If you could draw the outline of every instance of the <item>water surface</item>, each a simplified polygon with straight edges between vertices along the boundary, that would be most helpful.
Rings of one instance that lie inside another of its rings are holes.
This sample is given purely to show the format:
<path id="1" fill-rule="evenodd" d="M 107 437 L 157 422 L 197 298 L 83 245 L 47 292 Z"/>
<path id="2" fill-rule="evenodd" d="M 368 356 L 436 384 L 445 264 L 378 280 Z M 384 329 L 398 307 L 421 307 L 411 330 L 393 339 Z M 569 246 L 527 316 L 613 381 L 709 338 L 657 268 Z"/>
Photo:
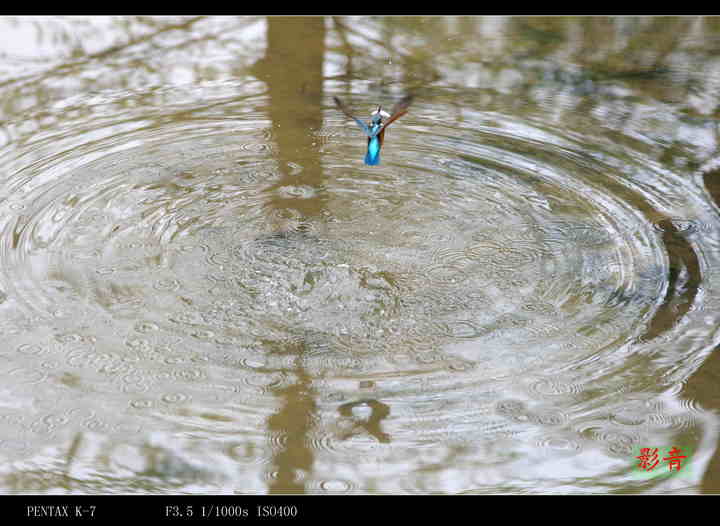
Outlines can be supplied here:
<path id="1" fill-rule="evenodd" d="M 717 395 L 720 247 L 717 138 L 720 26 L 715 18 L 331 17 L 6 17 L 1 20 L 0 126 L 0 371 L 4 380 L 0 402 L 0 486 L 5 493 L 522 493 L 717 492 Z M 388 129 L 380 167 L 363 165 L 365 138 L 331 103 L 339 95 L 363 118 L 380 103 L 388 107 L 408 92 L 417 95 L 410 112 Z M 642 448 L 659 448 L 661 458 L 674 446 L 689 454 L 682 472 L 641 472 L 636 458 Z"/>

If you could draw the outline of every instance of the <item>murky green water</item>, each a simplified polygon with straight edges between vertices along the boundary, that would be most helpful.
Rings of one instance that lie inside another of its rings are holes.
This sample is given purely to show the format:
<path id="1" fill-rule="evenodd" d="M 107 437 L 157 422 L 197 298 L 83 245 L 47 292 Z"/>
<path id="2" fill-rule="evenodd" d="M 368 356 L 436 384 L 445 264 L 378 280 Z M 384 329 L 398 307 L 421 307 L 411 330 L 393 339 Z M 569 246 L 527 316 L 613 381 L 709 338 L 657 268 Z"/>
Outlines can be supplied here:
<path id="1" fill-rule="evenodd" d="M 718 132 L 720 68 L 720 18 L 332 17 L 0 17 L 0 364 L 0 491 L 7 493 L 517 493 L 718 492 L 717 408 L 720 241 Z M 387 129 L 380 167 L 362 164 L 366 141 L 360 129 L 333 106 L 332 96 L 341 96 L 363 119 L 379 104 L 389 107 L 408 92 L 416 96 L 409 113 Z M 650 472 L 637 469 L 642 448 L 658 449 L 660 464 Z M 687 454 L 681 470 L 672 473 L 665 458 L 674 446 Z"/>

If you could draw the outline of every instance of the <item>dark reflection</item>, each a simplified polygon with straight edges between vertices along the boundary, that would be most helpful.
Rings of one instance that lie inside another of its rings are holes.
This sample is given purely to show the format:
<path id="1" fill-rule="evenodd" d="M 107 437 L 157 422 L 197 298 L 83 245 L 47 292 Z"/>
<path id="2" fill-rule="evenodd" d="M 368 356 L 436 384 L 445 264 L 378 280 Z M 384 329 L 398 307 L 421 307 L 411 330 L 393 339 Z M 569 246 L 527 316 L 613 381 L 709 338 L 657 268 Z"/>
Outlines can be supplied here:
<path id="1" fill-rule="evenodd" d="M 344 440 L 350 438 L 364 432 L 368 433 L 382 443 L 388 443 L 391 441 L 390 436 L 381 429 L 381 423 L 390 413 L 390 407 L 385 404 L 373 399 L 367 399 L 341 405 L 338 409 L 339 413 L 345 418 L 353 422 L 353 426 L 340 437 Z M 364 407 L 370 408 L 371 412 L 369 416 L 355 414 L 352 409 Z"/>
<path id="2" fill-rule="evenodd" d="M 316 394 L 312 387 L 312 378 L 301 365 L 304 347 L 301 343 L 296 349 L 285 349 L 286 353 L 295 351 L 297 355 L 296 366 L 292 371 L 297 380 L 289 386 L 274 390 L 274 394 L 281 402 L 281 407 L 277 412 L 269 417 L 267 422 L 270 436 L 277 437 L 276 452 L 273 457 L 273 464 L 275 475 L 271 480 L 268 493 L 305 493 L 304 476 L 311 473 L 314 460 L 314 455 L 308 439 L 316 416 L 317 409 L 315 401 Z"/>
<path id="3" fill-rule="evenodd" d="M 720 167 L 715 168 L 707 171 L 703 174 L 703 179 L 704 185 L 706 189 L 711 196 L 716 205 L 720 208 Z"/>
<path id="4" fill-rule="evenodd" d="M 681 396 L 685 399 L 710 411 L 720 412 L 720 395 L 717 388 L 709 390 L 708 386 L 720 386 L 720 347 L 716 347 L 699 368 L 684 385 Z M 706 493 L 720 493 L 720 448 L 716 443 L 714 453 L 703 475 L 701 483 L 701 492 Z"/>
<path id="5" fill-rule="evenodd" d="M 716 389 L 720 382 L 720 347 L 716 347 L 695 373 L 689 379 L 685 385 L 681 394 L 686 400 L 693 401 L 708 410 L 720 412 L 720 392 Z M 701 492 L 706 493 L 720 493 L 720 447 L 716 443 L 715 450 L 701 481 Z M 704 183 L 706 188 L 719 208 L 720 206 L 720 169 L 713 169 L 704 173 Z M 709 389 L 708 386 L 714 386 L 714 389 Z"/>
<path id="6" fill-rule="evenodd" d="M 323 176 L 319 151 L 314 133 L 322 126 L 323 70 L 325 32 L 324 19 L 316 17 L 299 18 L 269 17 L 267 21 L 267 46 L 265 56 L 252 67 L 253 74 L 267 84 L 269 96 L 269 113 L 273 128 L 272 136 L 278 168 L 283 175 L 277 184 L 269 189 L 269 205 L 280 217 L 300 219 L 299 235 L 304 233 L 306 223 L 317 217 L 324 206 L 325 197 L 322 193 Z M 287 344 L 270 345 L 270 352 L 295 355 L 293 374 L 296 382 L 275 392 L 281 403 L 280 410 L 267 420 L 271 436 L 280 437 L 273 460 L 276 475 L 269 487 L 269 493 L 305 493 L 302 473 L 310 475 L 314 459 L 313 451 L 308 440 L 316 410 L 311 377 L 303 366 L 304 344 L 300 342 Z M 293 197 L 278 191 L 285 187 L 296 187 L 300 185 L 310 187 L 315 194 L 306 198 Z M 268 242 L 281 242 L 286 233 L 281 232 L 270 236 Z M 292 166 L 301 167 L 299 174 Z"/>
<path id="7" fill-rule="evenodd" d="M 686 315 L 695 301 L 702 278 L 699 263 L 695 252 L 685 236 L 686 232 L 679 230 L 670 219 L 663 219 L 656 224 L 664 231 L 662 238 L 669 260 L 669 273 L 667 277 L 668 285 L 665 297 L 662 304 L 655 313 L 645 333 L 640 337 L 644 341 L 648 341 L 671 329 Z"/>
<path id="8" fill-rule="evenodd" d="M 662 231 L 662 239 L 669 262 L 668 276 L 657 275 L 651 270 L 645 274 L 644 278 L 659 282 L 665 280 L 668 284 L 662 304 L 657 309 L 644 334 L 638 337 L 639 341 L 647 342 L 670 330 L 679 323 L 682 318 L 686 316 L 694 303 L 702 280 L 702 276 L 697 256 L 692 246 L 686 238 L 693 230 L 678 228 L 673 221 L 656 208 L 641 195 L 619 185 L 615 185 L 611 188 L 615 194 L 621 196 L 642 212 L 648 222 Z M 615 304 L 633 301 L 635 298 L 624 291 L 616 291 L 610 301 Z"/>
<path id="9" fill-rule="evenodd" d="M 267 46 L 265 56 L 251 68 L 253 74 L 267 84 L 269 97 L 269 113 L 272 123 L 272 139 L 276 149 L 274 157 L 283 176 L 270 190 L 271 206 L 282 214 L 298 215 L 306 221 L 317 215 L 323 208 L 326 197 L 322 192 L 323 174 L 316 132 L 323 126 L 323 62 L 325 50 L 325 19 L 318 17 L 269 17 L 267 23 Z M 299 198 L 283 195 L 278 188 L 305 185 L 313 189 L 316 194 L 309 198 Z M 300 171 L 290 169 L 294 165 L 300 166 Z"/>

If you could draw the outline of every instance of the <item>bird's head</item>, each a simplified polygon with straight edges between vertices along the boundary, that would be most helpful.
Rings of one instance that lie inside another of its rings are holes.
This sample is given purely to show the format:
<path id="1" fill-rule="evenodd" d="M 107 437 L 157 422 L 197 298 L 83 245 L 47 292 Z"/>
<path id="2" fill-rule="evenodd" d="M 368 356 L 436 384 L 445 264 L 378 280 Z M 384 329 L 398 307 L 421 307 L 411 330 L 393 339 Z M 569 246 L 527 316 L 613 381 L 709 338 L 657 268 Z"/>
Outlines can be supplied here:
<path id="1" fill-rule="evenodd" d="M 373 111 L 371 115 L 371 124 L 376 125 L 382 123 L 383 118 L 388 118 L 390 115 L 386 112 L 382 110 L 382 106 L 378 106 L 377 110 Z"/>

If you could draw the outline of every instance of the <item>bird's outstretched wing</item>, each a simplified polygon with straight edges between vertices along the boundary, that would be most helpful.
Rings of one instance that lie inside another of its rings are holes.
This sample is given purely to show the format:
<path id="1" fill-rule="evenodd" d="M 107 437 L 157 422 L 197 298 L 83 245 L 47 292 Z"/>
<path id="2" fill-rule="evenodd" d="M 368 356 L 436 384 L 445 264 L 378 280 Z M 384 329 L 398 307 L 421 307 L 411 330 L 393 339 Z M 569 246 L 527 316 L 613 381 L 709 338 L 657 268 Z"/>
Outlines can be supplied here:
<path id="1" fill-rule="evenodd" d="M 352 115 L 344 104 L 339 98 L 334 96 L 333 99 L 337 107 L 348 117 L 352 119 L 361 127 L 368 137 L 370 137 L 371 133 L 367 125 L 361 120 Z"/>
<path id="2" fill-rule="evenodd" d="M 412 102 L 414 97 L 411 95 L 407 95 L 397 103 L 395 105 L 392 109 L 390 117 L 384 122 L 380 128 L 370 135 L 371 137 L 377 135 L 393 122 L 400 117 L 407 113 L 409 107 Z"/>

